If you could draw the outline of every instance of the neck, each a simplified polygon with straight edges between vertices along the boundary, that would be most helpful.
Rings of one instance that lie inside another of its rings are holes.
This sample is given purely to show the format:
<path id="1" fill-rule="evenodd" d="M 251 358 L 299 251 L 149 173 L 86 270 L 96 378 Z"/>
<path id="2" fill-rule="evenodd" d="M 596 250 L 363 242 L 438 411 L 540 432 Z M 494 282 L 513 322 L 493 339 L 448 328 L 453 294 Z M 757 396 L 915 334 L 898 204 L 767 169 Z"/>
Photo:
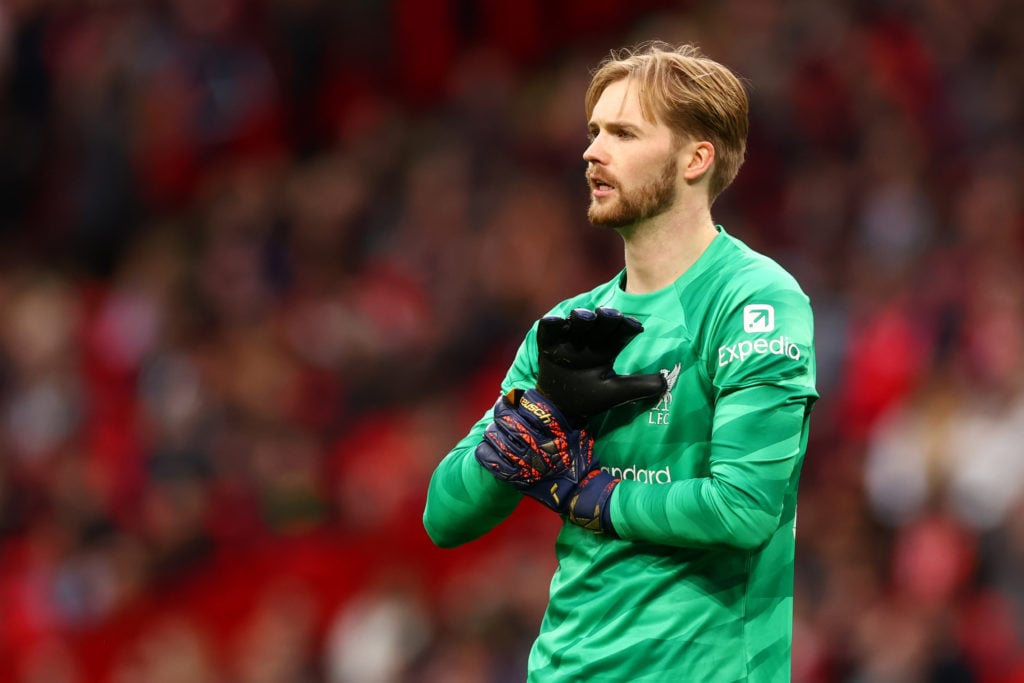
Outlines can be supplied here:
<path id="1" fill-rule="evenodd" d="M 640 223 L 619 229 L 619 233 L 623 238 L 625 251 L 626 291 L 639 294 L 649 293 L 666 287 L 675 281 L 694 264 L 718 233 L 706 206 L 690 210 L 680 210 L 670 211 Z"/>

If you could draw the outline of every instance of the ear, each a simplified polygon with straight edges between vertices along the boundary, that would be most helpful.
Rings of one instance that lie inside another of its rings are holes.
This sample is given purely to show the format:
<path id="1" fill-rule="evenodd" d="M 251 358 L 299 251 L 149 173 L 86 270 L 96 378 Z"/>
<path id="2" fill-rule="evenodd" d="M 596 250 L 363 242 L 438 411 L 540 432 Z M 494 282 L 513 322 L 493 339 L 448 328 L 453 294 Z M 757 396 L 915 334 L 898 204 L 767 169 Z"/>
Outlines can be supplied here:
<path id="1" fill-rule="evenodd" d="M 695 141 L 686 146 L 683 157 L 685 163 L 683 171 L 684 178 L 690 181 L 696 181 L 706 174 L 711 167 L 715 157 L 715 150 L 713 144 L 708 141 Z"/>

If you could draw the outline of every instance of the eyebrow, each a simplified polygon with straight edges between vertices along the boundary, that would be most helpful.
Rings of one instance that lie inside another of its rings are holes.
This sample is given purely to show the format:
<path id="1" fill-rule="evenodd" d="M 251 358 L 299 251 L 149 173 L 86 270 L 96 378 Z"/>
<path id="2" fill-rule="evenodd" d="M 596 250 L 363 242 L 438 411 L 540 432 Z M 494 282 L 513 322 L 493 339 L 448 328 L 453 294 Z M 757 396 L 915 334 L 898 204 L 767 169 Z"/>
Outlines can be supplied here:
<path id="1" fill-rule="evenodd" d="M 612 133 L 622 132 L 626 132 L 635 134 L 640 132 L 640 128 L 634 124 L 618 121 L 611 121 L 604 124 L 603 128 Z M 593 131 L 602 127 L 597 123 L 592 120 L 588 124 L 588 131 Z"/>

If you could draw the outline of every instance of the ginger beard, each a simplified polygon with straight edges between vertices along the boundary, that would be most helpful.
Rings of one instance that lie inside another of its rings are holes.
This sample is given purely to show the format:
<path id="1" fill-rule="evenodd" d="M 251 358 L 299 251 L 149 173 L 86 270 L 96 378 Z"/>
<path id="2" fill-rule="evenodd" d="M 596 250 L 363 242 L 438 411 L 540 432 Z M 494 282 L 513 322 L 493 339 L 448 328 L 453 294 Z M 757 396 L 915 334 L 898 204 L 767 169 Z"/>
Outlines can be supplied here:
<path id="1" fill-rule="evenodd" d="M 663 166 L 660 175 L 653 181 L 632 190 L 616 185 L 615 196 L 602 200 L 592 196 L 588 211 L 588 220 L 595 226 L 614 228 L 622 228 L 656 216 L 664 212 L 674 204 L 676 197 L 676 179 L 678 168 L 678 162 L 675 154 L 671 154 Z M 588 184 L 592 183 L 588 173 Z"/>

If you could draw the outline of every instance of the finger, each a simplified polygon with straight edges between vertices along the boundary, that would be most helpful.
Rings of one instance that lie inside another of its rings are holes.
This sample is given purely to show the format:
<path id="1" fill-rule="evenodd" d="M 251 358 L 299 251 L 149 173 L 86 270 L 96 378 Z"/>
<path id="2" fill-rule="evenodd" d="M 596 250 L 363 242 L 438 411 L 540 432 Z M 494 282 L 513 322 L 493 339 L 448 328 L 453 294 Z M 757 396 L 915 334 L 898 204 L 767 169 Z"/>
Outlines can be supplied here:
<path id="1" fill-rule="evenodd" d="M 519 474 L 520 468 L 512 462 L 511 458 L 500 438 L 493 434 L 485 434 L 484 438 L 477 447 L 475 453 L 476 459 L 497 477 L 510 482 Z"/>
<path id="2" fill-rule="evenodd" d="M 522 392 L 514 389 L 500 396 L 493 407 L 492 412 L 492 419 L 497 420 L 504 416 L 514 413 L 515 409 L 518 404 L 518 398 L 516 395 L 516 391 Z"/>
<path id="3" fill-rule="evenodd" d="M 601 307 L 596 310 L 598 325 L 593 340 L 594 344 L 606 349 L 610 350 L 616 354 L 637 335 L 643 331 L 643 326 L 636 318 L 622 314 L 619 310 L 608 307 Z"/>
<path id="4" fill-rule="evenodd" d="M 592 311 L 582 308 L 576 308 L 571 313 L 569 319 L 569 341 L 575 346 L 581 347 L 586 346 L 596 324 L 598 319 L 596 314 Z"/>
<path id="5" fill-rule="evenodd" d="M 605 387 L 606 392 L 603 398 L 608 404 L 605 409 L 637 401 L 654 399 L 662 396 L 667 389 L 667 381 L 661 373 L 617 375 L 607 380 Z"/>
<path id="6" fill-rule="evenodd" d="M 617 350 L 621 350 L 634 338 L 644 330 L 643 325 L 635 317 L 622 315 L 619 321 L 619 325 L 613 332 L 614 345 Z"/>
<path id="7" fill-rule="evenodd" d="M 635 330 L 637 334 L 638 334 L 644 330 L 642 323 L 636 318 L 632 316 L 623 316 L 623 320 L 625 325 Z"/>
<path id="8" fill-rule="evenodd" d="M 567 341 L 567 335 L 569 328 L 569 321 L 565 318 L 554 316 L 545 316 L 538 322 L 537 339 L 539 349 L 543 351 L 554 347 Z"/>
<path id="9" fill-rule="evenodd" d="M 596 342 L 603 344 L 608 343 L 604 340 L 612 339 L 616 336 L 616 332 L 623 323 L 623 316 L 621 312 L 616 309 L 608 307 L 598 307 L 595 312 L 597 318 L 592 339 Z"/>

